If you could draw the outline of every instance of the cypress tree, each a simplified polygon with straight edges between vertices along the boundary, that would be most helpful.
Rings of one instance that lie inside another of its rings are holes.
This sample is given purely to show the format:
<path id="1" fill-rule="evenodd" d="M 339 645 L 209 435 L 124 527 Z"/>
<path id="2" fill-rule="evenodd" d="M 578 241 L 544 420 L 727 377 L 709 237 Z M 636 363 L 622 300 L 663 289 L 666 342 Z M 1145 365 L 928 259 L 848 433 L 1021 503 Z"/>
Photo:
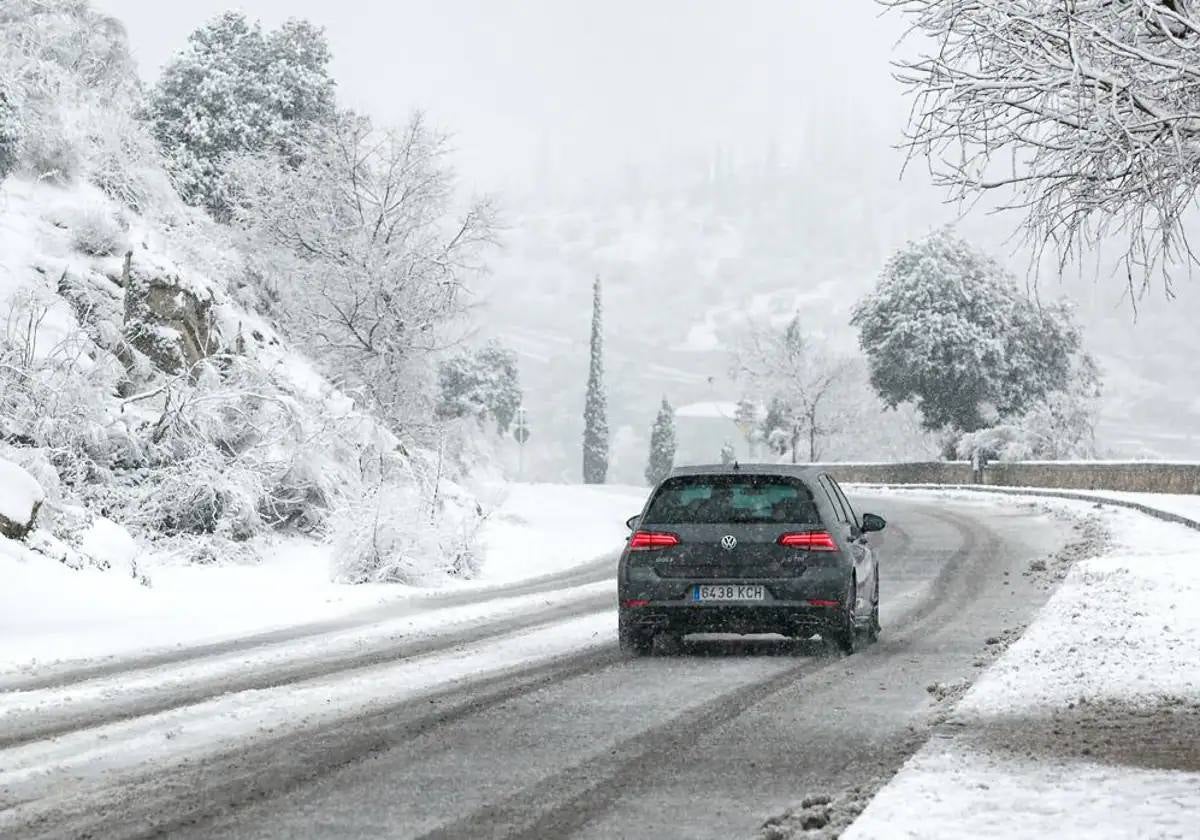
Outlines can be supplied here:
<path id="1" fill-rule="evenodd" d="M 652 485 L 656 484 L 667 476 L 673 467 L 677 445 L 675 431 L 674 412 L 665 396 L 651 431 L 649 456 L 645 474 L 647 482 Z"/>
<path id="2" fill-rule="evenodd" d="M 585 425 L 583 447 L 583 479 L 585 484 L 603 484 L 606 478 L 608 463 L 608 428 L 606 412 L 606 398 L 603 385 L 602 309 L 600 280 L 598 275 L 594 282 L 590 353 L 590 363 L 584 414 Z"/>

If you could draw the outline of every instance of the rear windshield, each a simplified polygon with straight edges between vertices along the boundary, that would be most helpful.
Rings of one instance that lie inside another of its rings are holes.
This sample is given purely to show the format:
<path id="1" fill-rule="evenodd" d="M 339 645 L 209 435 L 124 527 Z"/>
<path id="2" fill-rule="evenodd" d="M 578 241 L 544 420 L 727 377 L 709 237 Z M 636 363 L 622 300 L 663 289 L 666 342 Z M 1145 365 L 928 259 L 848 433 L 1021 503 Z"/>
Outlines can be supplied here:
<path id="1" fill-rule="evenodd" d="M 643 518 L 647 523 L 664 524 L 693 523 L 759 523 L 820 524 L 820 518 L 810 489 L 798 480 L 775 476 L 751 476 L 719 475 L 715 476 L 684 476 L 667 480 L 658 491 Z"/>

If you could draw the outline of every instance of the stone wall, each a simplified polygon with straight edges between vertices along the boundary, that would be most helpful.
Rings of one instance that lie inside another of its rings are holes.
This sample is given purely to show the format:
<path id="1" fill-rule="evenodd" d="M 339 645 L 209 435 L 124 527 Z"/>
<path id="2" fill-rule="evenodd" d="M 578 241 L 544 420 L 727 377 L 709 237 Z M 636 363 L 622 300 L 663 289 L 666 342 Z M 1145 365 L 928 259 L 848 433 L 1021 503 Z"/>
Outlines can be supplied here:
<path id="1" fill-rule="evenodd" d="M 984 471 L 982 482 L 976 482 L 969 462 L 917 462 L 890 464 L 822 464 L 839 482 L 875 484 L 943 484 L 947 485 L 979 483 L 996 486 L 1200 494 L 1200 464 L 1140 462 L 991 462 Z"/>

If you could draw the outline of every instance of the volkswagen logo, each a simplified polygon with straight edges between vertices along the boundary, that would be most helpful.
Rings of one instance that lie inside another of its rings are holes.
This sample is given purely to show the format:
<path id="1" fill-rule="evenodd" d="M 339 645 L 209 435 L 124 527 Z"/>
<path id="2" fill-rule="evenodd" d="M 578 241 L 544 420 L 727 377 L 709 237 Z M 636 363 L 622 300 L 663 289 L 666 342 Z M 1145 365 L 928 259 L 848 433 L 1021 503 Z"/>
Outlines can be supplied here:
<path id="1" fill-rule="evenodd" d="M 733 550 L 737 545 L 737 539 L 732 535 L 726 535 L 721 540 L 721 545 L 724 550 Z"/>

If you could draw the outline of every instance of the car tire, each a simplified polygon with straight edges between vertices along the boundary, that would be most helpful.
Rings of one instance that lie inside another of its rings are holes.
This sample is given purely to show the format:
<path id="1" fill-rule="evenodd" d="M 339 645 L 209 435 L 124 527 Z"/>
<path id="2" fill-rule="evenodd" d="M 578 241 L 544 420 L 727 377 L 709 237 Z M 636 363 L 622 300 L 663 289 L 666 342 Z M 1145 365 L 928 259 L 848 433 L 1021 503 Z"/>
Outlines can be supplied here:
<path id="1" fill-rule="evenodd" d="M 874 602 L 873 604 L 871 617 L 867 633 L 867 638 L 869 642 L 873 643 L 877 641 L 881 630 L 879 600 L 879 581 L 876 573 Z"/>
<path id="2" fill-rule="evenodd" d="M 832 639 L 837 648 L 846 655 L 852 655 L 858 649 L 858 638 L 859 632 L 854 619 L 854 605 L 857 594 L 855 582 L 852 580 L 850 587 L 843 603 L 843 608 L 839 610 L 837 622 L 832 634 Z"/>
<path id="3" fill-rule="evenodd" d="M 618 622 L 618 635 L 619 647 L 622 652 L 634 656 L 643 656 L 650 653 L 653 646 L 654 634 L 638 626 L 625 609 L 619 609 Z"/>

